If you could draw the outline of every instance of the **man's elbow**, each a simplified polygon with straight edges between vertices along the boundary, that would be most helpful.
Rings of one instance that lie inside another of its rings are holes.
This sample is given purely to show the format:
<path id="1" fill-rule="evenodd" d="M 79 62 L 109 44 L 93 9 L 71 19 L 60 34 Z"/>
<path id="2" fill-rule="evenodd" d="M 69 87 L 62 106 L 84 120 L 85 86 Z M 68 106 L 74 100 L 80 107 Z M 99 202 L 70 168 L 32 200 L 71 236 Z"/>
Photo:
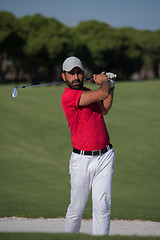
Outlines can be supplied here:
<path id="1" fill-rule="evenodd" d="M 105 110 L 102 112 L 102 115 L 107 115 L 109 111 Z"/>
<path id="2" fill-rule="evenodd" d="M 107 106 L 109 107 L 103 109 L 102 113 L 103 115 L 107 115 L 109 111 L 111 108 L 111 106 Z"/>

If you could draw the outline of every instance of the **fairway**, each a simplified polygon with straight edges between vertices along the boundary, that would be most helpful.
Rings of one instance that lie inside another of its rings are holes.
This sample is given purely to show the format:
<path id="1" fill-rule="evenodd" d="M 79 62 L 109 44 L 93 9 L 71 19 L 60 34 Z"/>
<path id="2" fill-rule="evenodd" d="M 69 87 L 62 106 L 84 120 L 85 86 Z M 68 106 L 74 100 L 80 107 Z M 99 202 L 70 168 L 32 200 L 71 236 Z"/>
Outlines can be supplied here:
<path id="1" fill-rule="evenodd" d="M 0 139 L 0 207 L 0 217 L 11 216 L 34 217 L 48 217 L 46 218 L 64 217 L 69 203 L 70 191 L 70 182 L 68 170 L 69 161 L 72 148 L 70 140 L 70 134 L 64 114 L 61 107 L 61 98 L 65 85 L 40 87 L 35 88 L 19 89 L 17 98 L 11 98 L 11 93 L 13 89 L 13 85 L 0 86 L 0 110 L 1 114 L 0 121 L 1 128 Z M 159 203 L 160 195 L 160 176 L 159 172 L 160 166 L 160 149 L 159 145 L 160 135 L 160 81 L 128 82 L 123 82 L 116 85 L 114 102 L 111 110 L 105 119 L 116 155 L 115 168 L 113 182 L 112 202 L 111 219 L 147 219 L 155 221 L 160 221 L 160 207 Z M 92 218 L 91 203 L 91 197 L 90 195 L 83 217 L 88 218 Z M 94 85 L 86 85 L 92 88 L 97 87 Z"/>
<path id="2" fill-rule="evenodd" d="M 95 240 L 93 239 L 100 240 L 105 240 L 106 238 L 109 240 L 148 240 L 157 240 L 160 238 L 158 237 L 146 237 L 128 236 L 92 236 L 84 234 L 54 234 L 36 233 L 0 233 L 0 235 L 1 239 L 10 240 L 10 239 L 15 240 L 37 240 L 59 240 Z"/>

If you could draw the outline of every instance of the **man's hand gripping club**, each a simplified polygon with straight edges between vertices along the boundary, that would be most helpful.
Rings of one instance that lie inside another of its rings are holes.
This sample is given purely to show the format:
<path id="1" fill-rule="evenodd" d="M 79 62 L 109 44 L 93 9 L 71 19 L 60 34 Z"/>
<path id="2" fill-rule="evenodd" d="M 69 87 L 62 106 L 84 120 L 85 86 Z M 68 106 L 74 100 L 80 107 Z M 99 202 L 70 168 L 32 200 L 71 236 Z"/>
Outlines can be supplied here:
<path id="1" fill-rule="evenodd" d="M 115 78 L 117 78 L 117 75 L 113 73 L 109 72 L 107 72 L 103 71 L 102 74 L 104 74 L 110 79 L 108 81 L 111 87 L 111 89 L 112 91 L 115 87 Z"/>
<path id="2" fill-rule="evenodd" d="M 114 90 L 115 86 L 115 81 L 112 79 L 114 79 L 118 76 L 117 75 L 109 72 L 106 73 L 104 70 L 101 74 L 95 75 L 94 73 L 93 78 L 94 80 L 97 84 L 101 85 L 104 83 L 102 82 L 107 80 L 110 88 L 109 89 L 109 93 Z M 107 77 L 104 77 L 105 76 Z"/>
<path id="3" fill-rule="evenodd" d="M 108 97 L 111 91 L 111 87 L 109 83 L 108 82 L 109 79 L 106 74 L 99 74 L 95 75 L 94 73 L 93 77 L 94 81 L 99 85 L 100 85 L 100 88 L 96 90 L 88 91 L 83 91 L 80 98 L 79 102 L 79 106 L 85 106 L 90 104 L 94 102 L 98 102 L 102 101 Z"/>

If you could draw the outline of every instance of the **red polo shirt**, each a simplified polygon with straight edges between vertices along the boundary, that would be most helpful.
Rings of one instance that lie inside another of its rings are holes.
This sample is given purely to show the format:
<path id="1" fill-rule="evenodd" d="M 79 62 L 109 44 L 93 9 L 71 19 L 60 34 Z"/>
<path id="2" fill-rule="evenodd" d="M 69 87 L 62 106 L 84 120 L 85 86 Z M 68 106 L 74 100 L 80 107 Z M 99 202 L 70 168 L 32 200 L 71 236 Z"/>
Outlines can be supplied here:
<path id="1" fill-rule="evenodd" d="M 85 88 L 82 90 L 76 90 L 66 87 L 61 99 L 61 102 L 63 110 L 67 119 L 71 134 L 71 140 L 73 147 L 78 149 L 81 150 L 88 151 L 99 150 L 103 148 L 109 144 L 110 142 L 109 136 L 103 117 L 101 107 L 99 103 L 100 102 L 96 102 L 86 106 L 81 107 L 78 105 L 81 95 L 83 91 L 89 91 L 89 89 Z"/>

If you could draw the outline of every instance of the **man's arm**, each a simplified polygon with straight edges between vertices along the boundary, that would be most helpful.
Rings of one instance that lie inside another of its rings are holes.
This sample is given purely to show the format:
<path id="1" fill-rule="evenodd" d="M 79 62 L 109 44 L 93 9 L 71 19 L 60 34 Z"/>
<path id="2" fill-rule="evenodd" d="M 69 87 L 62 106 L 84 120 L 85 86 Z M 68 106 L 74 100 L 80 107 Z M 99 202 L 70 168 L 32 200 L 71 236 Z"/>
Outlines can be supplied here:
<path id="1" fill-rule="evenodd" d="M 111 90 L 113 91 L 109 94 L 108 98 L 100 102 L 102 110 L 102 114 L 105 115 L 108 113 L 112 105 L 114 93 L 114 90 Z"/>
<path id="2" fill-rule="evenodd" d="M 96 90 L 88 91 L 83 91 L 80 98 L 79 102 L 79 106 L 85 106 L 90 104 L 94 102 L 99 102 L 103 101 L 109 97 L 110 93 L 110 86 L 108 82 L 108 77 L 104 74 L 100 74 L 96 75 L 93 75 L 95 83 L 96 82 L 99 86 L 100 84 L 100 88 Z"/>

